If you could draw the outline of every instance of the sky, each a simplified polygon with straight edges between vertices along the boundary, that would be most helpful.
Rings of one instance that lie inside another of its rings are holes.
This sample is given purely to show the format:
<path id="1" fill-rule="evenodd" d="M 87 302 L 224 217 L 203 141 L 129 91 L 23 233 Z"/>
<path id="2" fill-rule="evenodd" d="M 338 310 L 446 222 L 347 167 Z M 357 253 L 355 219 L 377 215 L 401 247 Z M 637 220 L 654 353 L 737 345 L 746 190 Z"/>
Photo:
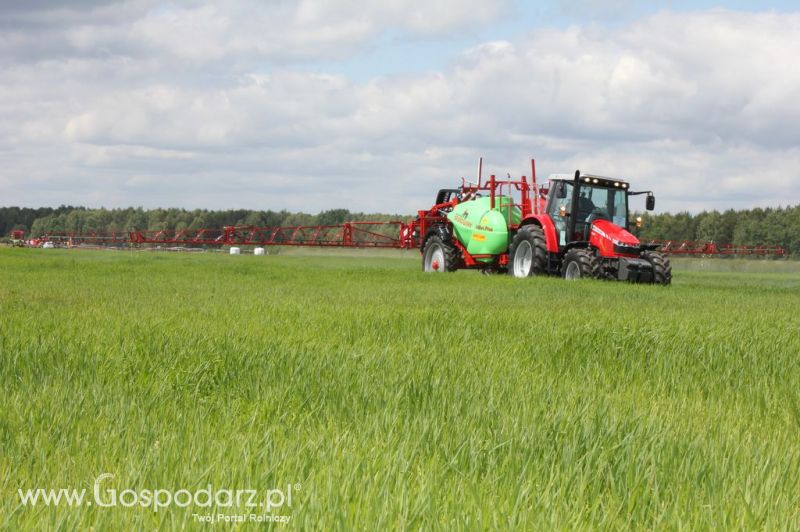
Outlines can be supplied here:
<path id="1" fill-rule="evenodd" d="M 430 206 L 438 189 L 457 186 L 463 177 L 474 180 L 481 155 L 485 174 L 530 176 L 530 159 L 535 157 L 538 177 L 576 171 L 629 179 L 634 189 L 655 191 L 658 212 L 797 205 L 800 199 L 800 10 L 792 2 L 585 0 L 528 2 L 509 0 L 226 0 L 222 1 L 0 0 L 0 205 L 39 206 L 237 208 L 317 212 L 328 209 L 408 214 Z"/>

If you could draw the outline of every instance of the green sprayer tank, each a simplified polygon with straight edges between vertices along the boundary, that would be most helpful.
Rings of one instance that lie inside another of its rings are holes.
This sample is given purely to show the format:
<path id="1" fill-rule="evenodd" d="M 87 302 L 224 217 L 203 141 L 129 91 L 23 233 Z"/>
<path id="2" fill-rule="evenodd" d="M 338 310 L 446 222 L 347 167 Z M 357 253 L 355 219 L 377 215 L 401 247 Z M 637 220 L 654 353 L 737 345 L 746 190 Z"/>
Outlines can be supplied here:
<path id="1" fill-rule="evenodd" d="M 495 209 L 490 208 L 491 201 L 490 197 L 483 197 L 458 204 L 447 216 L 452 224 L 456 238 L 463 244 L 471 255 L 496 255 L 506 252 L 509 244 L 508 226 L 512 224 L 520 224 L 520 209 L 513 204 L 512 198 L 505 196 L 496 196 L 495 201 Z M 476 259 L 483 262 L 490 262 L 492 257 Z"/>

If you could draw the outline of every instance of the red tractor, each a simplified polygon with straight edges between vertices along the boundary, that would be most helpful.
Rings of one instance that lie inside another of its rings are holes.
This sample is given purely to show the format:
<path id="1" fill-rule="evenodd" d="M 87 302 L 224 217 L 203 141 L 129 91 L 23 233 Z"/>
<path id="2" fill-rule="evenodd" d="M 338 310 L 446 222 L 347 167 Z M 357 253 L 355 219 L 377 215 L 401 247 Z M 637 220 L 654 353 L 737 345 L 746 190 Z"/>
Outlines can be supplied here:
<path id="1" fill-rule="evenodd" d="M 422 253 L 423 270 L 427 272 L 447 272 L 465 268 L 480 269 L 488 272 L 506 271 L 515 277 L 542 275 L 560 275 L 567 279 L 592 278 L 670 285 L 672 276 L 669 258 L 657 251 L 658 245 L 642 244 L 630 231 L 628 201 L 631 196 L 646 194 L 646 210 L 654 210 L 655 198 L 651 191 L 632 192 L 626 181 L 588 174 L 560 175 L 550 176 L 549 186 L 536 186 L 535 165 L 532 160 L 532 182 L 528 183 L 527 178 L 499 180 L 492 175 L 487 182 L 482 182 L 480 169 L 477 184 L 462 181 L 461 188 L 440 190 L 434 207 L 420 212 L 406 233 L 407 244 L 419 245 Z"/>

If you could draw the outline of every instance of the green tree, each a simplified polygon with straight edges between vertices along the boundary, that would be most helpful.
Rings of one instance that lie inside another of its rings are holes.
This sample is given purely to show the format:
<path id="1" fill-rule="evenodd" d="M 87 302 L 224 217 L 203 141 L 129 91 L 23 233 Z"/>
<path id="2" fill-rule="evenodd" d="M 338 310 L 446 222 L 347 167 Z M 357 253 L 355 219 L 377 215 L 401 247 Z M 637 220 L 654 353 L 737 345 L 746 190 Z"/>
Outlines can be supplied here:
<path id="1" fill-rule="evenodd" d="M 322 225 L 335 225 L 343 223 L 343 222 L 352 220 L 350 211 L 346 209 L 333 209 L 331 210 L 324 211 L 317 215 L 317 224 Z"/>

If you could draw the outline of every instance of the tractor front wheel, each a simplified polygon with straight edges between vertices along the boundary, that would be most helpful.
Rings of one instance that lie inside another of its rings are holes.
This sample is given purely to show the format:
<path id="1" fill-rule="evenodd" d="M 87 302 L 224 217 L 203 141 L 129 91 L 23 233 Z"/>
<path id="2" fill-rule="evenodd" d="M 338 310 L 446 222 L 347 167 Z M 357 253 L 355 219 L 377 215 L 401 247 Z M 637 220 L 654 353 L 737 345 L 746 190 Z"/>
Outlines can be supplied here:
<path id="1" fill-rule="evenodd" d="M 459 253 L 456 247 L 448 243 L 444 242 L 440 236 L 432 235 L 426 241 L 423 250 L 423 272 L 452 272 L 456 270 L 458 265 L 458 257 Z"/>
<path id="2" fill-rule="evenodd" d="M 670 285 L 671 283 L 672 275 L 670 259 L 662 253 L 653 251 L 645 251 L 641 256 L 651 264 L 653 273 L 653 284 Z"/>
<path id="3" fill-rule="evenodd" d="M 520 228 L 514 237 L 509 248 L 509 256 L 508 273 L 515 277 L 520 278 L 544 274 L 546 269 L 547 253 L 543 231 L 538 225 L 528 225 Z"/>
<path id="4" fill-rule="evenodd" d="M 599 264 L 595 256 L 589 251 L 582 249 L 572 249 L 567 252 L 564 258 L 562 269 L 562 274 L 565 280 L 574 280 L 584 278 L 599 278 Z"/>

